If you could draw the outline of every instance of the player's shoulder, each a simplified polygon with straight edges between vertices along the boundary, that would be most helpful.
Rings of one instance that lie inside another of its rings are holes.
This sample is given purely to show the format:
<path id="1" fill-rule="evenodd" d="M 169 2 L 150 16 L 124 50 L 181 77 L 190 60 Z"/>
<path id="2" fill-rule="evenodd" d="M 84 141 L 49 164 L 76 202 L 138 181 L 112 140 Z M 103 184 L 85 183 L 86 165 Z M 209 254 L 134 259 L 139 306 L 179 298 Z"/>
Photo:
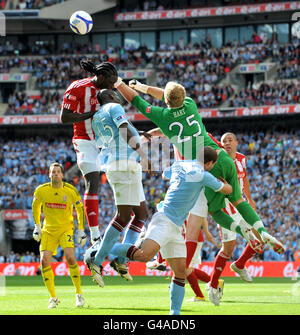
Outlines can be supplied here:
<path id="1" fill-rule="evenodd" d="M 76 187 L 69 183 L 65 182 L 63 184 L 63 188 L 64 188 L 70 191 L 76 193 L 74 194 L 79 195 L 79 192 Z"/>
<path id="2" fill-rule="evenodd" d="M 246 159 L 246 155 L 243 154 L 239 152 L 236 152 L 236 159 L 242 161 L 240 160 Z"/>
<path id="3" fill-rule="evenodd" d="M 190 97 L 185 97 L 184 102 L 185 105 L 191 104 L 196 106 L 196 102 Z"/>
<path id="4" fill-rule="evenodd" d="M 93 78 L 84 78 L 82 79 L 76 80 L 71 83 L 68 87 L 66 91 L 74 90 L 77 89 L 81 89 L 92 85 L 91 80 Z"/>
<path id="5" fill-rule="evenodd" d="M 35 190 L 35 192 L 37 192 L 46 191 L 50 186 L 51 188 L 51 186 L 50 182 L 48 182 L 43 184 L 42 184 L 38 186 Z"/>

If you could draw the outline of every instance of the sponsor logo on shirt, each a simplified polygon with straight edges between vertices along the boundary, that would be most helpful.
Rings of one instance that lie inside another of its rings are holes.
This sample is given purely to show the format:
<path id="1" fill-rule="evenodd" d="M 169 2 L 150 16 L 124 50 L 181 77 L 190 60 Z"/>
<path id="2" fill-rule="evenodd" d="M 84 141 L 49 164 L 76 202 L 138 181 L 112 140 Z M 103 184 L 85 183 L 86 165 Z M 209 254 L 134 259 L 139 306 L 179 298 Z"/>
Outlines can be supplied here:
<path id="1" fill-rule="evenodd" d="M 116 120 L 117 121 L 122 120 L 120 119 L 124 119 L 127 117 L 125 115 L 121 115 L 117 117 Z"/>
<path id="2" fill-rule="evenodd" d="M 45 203 L 45 205 L 47 208 L 56 209 L 66 209 L 67 205 L 66 204 L 52 203 Z"/>
<path id="3" fill-rule="evenodd" d="M 70 94 L 66 94 L 66 99 L 73 101 L 76 101 L 77 100 L 76 96 L 74 96 Z"/>
<path id="4" fill-rule="evenodd" d="M 150 113 L 151 110 L 151 106 L 148 106 L 146 109 L 146 113 Z"/>
<path id="5" fill-rule="evenodd" d="M 91 97 L 90 100 L 90 105 L 96 105 L 98 102 L 97 98 L 93 97 Z"/>

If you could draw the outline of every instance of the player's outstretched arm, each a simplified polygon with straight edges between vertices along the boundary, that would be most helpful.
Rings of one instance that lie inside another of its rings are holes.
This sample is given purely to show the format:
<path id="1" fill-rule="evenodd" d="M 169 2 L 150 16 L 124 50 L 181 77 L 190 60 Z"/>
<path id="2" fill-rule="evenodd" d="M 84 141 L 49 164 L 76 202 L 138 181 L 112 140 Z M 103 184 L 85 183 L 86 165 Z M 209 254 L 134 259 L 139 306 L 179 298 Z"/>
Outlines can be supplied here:
<path id="1" fill-rule="evenodd" d="M 127 102 L 131 103 L 134 98 L 139 95 L 136 91 L 127 85 L 121 80 L 123 79 L 119 77 L 117 81 L 114 85 L 114 86 L 121 94 Z"/>
<path id="2" fill-rule="evenodd" d="M 164 133 L 162 132 L 160 128 L 155 128 L 153 129 L 152 129 L 149 131 L 147 132 L 153 137 L 166 137 Z"/>
<path id="3" fill-rule="evenodd" d="M 159 100 L 163 101 L 164 90 L 160 88 L 143 84 L 138 81 L 135 79 L 134 79 L 129 82 L 129 86 L 134 89 L 143 93 L 148 94 Z"/>

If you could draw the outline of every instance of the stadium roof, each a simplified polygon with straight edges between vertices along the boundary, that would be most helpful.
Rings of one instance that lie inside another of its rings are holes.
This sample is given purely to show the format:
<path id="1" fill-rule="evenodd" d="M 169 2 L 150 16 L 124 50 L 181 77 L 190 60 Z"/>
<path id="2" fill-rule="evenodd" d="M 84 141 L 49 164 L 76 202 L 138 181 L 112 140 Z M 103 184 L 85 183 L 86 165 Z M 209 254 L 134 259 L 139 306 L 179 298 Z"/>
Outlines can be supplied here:
<path id="1" fill-rule="evenodd" d="M 116 6 L 116 0 L 92 0 L 84 1 L 84 6 L 82 0 L 74 0 L 70 1 L 66 1 L 52 6 L 46 7 L 41 9 L 39 17 L 43 19 L 67 20 L 68 20 L 72 13 L 78 10 L 84 10 L 90 14 L 92 14 L 107 10 Z"/>

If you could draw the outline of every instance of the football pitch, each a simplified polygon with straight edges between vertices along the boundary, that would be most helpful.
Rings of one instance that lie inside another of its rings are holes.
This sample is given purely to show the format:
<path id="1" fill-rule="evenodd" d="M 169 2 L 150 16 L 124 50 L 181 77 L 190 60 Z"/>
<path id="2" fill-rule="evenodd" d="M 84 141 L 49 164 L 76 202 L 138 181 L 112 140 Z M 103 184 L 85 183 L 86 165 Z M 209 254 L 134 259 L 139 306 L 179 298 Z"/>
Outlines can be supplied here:
<path id="1" fill-rule="evenodd" d="M 106 287 L 101 288 L 92 282 L 91 277 L 82 277 L 82 290 L 86 302 L 84 308 L 76 308 L 74 287 L 69 277 L 55 277 L 56 292 L 61 302 L 56 309 L 48 310 L 48 293 L 40 276 L 31 277 L 21 276 L 14 277 L 6 277 L 6 284 L 0 293 L 0 315 L 169 315 L 169 294 L 168 287 L 170 283 L 170 277 L 142 277 L 136 276 L 132 282 L 127 282 L 119 277 L 104 277 Z M 288 278 L 254 278 L 253 283 L 246 283 L 237 278 L 224 278 L 225 282 L 224 293 L 220 306 L 214 306 L 208 299 L 204 283 L 199 284 L 206 298 L 206 302 L 196 302 L 188 301 L 193 297 L 193 293 L 187 282 L 186 287 L 186 293 L 182 308 L 181 315 L 300 315 L 300 280 L 294 281 Z"/>

